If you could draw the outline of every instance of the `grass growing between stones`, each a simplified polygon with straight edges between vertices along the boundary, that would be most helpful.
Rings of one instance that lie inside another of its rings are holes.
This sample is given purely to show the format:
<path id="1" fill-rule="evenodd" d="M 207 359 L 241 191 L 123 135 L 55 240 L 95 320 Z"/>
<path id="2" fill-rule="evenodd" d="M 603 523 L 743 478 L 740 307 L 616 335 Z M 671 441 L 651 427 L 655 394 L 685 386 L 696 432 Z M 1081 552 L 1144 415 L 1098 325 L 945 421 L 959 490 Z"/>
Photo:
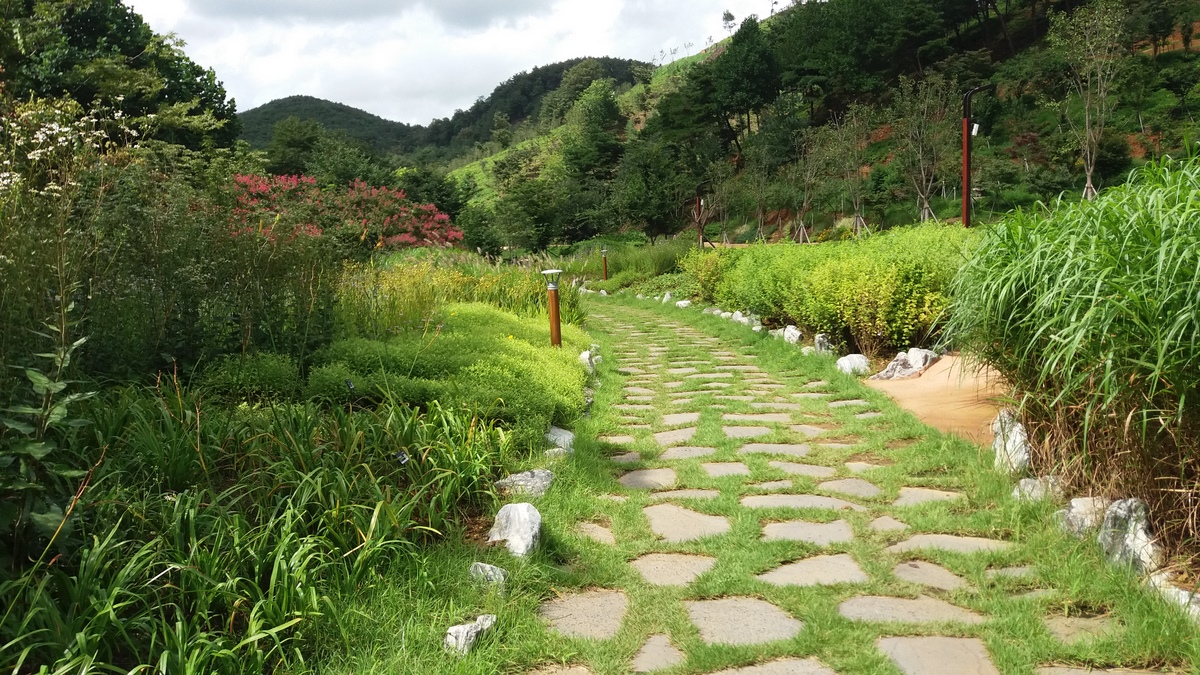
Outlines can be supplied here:
<path id="1" fill-rule="evenodd" d="M 625 673 L 649 636 L 666 635 L 685 658 L 662 673 L 712 673 L 786 657 L 815 658 L 834 672 L 897 675 L 902 671 L 875 646 L 879 637 L 928 635 L 979 638 L 1001 673 L 1033 673 L 1045 665 L 1118 666 L 1188 672 L 1200 669 L 1200 643 L 1193 623 L 1138 585 L 1129 574 L 1104 565 L 1093 542 L 1060 535 L 1052 519 L 1055 504 L 1015 502 L 1008 479 L 993 473 L 990 452 L 921 425 L 883 395 L 836 371 L 831 360 L 801 356 L 796 348 L 711 317 L 652 304 L 610 300 L 596 303 L 594 332 L 604 355 L 592 416 L 580 423 L 575 455 L 560 461 L 536 458 L 524 466 L 554 469 L 557 480 L 546 496 L 531 500 L 543 515 L 542 545 L 526 562 L 467 542 L 433 549 L 421 563 L 395 571 L 386 588 L 366 589 L 340 615 L 346 643 L 331 644 L 321 672 L 525 673 L 556 664 L 583 665 L 595 673 Z M 690 618 L 687 603 L 734 597 L 762 599 L 805 625 L 794 637 L 760 644 L 710 644 Z M 623 590 L 629 606 L 614 636 L 607 639 L 569 638 L 545 627 L 538 603 L 597 589 Z M 922 594 L 979 615 L 979 623 L 882 623 L 850 621 L 838 607 L 857 595 L 916 598 Z M 867 579 L 828 586 L 777 586 L 755 578 L 786 564 L 822 556 L 848 556 Z M 727 533 L 671 544 L 653 533 L 643 508 L 664 502 L 728 521 Z M 649 584 L 630 563 L 650 553 L 706 556 L 716 562 L 685 586 Z M 797 520 L 820 523 L 847 522 L 853 538 L 821 545 L 800 541 L 762 541 L 766 524 Z M 1011 542 L 1007 549 L 967 554 L 938 550 L 888 551 L 917 533 L 963 535 Z M 451 657 L 440 648 L 444 629 L 495 612 L 500 624 L 463 660 Z M 1050 635 L 1043 618 L 1106 616 L 1115 627 L 1108 636 L 1069 645 Z M 892 569 L 907 560 L 934 563 L 960 577 L 965 587 L 946 591 L 899 580 Z M 865 509 L 749 508 L 740 500 L 753 495 L 816 495 L 842 499 Z M 693 426 L 695 434 L 675 446 L 713 448 L 711 455 L 668 460 L 653 434 Z M 477 559 L 510 570 L 506 595 L 472 585 L 466 570 Z M 658 490 L 628 488 L 617 481 L 625 471 L 673 469 L 675 485 Z M 953 500 L 894 507 L 902 488 L 929 488 L 963 495 Z M 874 497 L 853 496 L 820 487 L 824 481 L 861 478 L 880 490 Z M 805 456 L 738 452 L 750 443 L 808 445 Z M 586 522 L 610 529 L 616 545 L 593 540 L 577 529 Z M 655 497 L 653 492 L 681 489 L 717 490 L 713 498 Z M 704 464 L 744 464 L 750 475 L 710 476 Z M 723 427 L 767 426 L 765 436 L 730 439 Z M 870 523 L 886 515 L 908 524 L 906 531 L 876 532 Z M 787 414 L 787 421 L 725 420 L 724 415 Z M 1030 566 L 1030 577 L 992 577 L 988 571 Z M 665 425 L 663 415 L 699 412 L 699 421 Z M 829 402 L 857 399 L 867 403 L 830 409 Z M 633 442 L 609 443 L 600 438 L 630 436 Z M 788 480 L 792 487 L 755 485 Z M 731 372 L 734 377 L 687 376 Z M 634 451 L 624 464 L 610 459 Z M 818 478 L 781 469 L 826 475 Z"/>

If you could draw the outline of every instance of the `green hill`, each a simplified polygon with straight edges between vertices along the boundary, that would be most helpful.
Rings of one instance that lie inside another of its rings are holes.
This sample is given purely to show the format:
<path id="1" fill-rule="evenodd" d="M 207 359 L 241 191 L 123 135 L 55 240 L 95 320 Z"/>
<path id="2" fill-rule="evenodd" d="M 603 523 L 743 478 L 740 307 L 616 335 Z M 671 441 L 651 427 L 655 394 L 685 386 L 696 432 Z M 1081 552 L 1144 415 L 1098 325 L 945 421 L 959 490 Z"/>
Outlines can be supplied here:
<path id="1" fill-rule="evenodd" d="M 271 141 L 275 124 L 289 117 L 316 120 L 328 130 L 342 132 L 349 138 L 365 143 L 378 152 L 387 152 L 409 144 L 418 134 L 421 128 L 388 120 L 350 106 L 310 96 L 298 95 L 276 100 L 239 114 L 242 125 L 241 138 L 257 149 L 265 149 Z"/>

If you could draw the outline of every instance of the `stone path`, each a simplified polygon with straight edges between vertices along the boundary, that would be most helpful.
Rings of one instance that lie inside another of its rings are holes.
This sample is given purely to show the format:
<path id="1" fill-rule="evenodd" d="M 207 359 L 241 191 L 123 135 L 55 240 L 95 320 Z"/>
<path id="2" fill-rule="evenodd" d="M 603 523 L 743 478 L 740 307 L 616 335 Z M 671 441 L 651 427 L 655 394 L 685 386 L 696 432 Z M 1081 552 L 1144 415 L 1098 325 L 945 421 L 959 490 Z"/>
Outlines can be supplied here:
<path id="1" fill-rule="evenodd" d="M 603 355 L 622 377 L 614 398 L 593 412 L 608 423 L 597 444 L 614 478 L 605 495 L 595 495 L 595 516 L 566 526 L 595 549 L 596 560 L 617 560 L 601 586 L 567 591 L 542 605 L 541 615 L 552 633 L 570 639 L 576 662 L 536 673 L 654 672 L 753 675 L 882 673 L 888 675 L 987 675 L 1005 672 L 980 631 L 995 619 L 979 596 L 982 592 L 1036 612 L 1043 628 L 1033 639 L 1059 643 L 1066 658 L 1071 646 L 1120 634 L 1115 619 L 1056 616 L 1049 601 L 1027 594 L 1047 591 L 1019 545 L 990 533 L 972 530 L 973 488 L 935 471 L 904 474 L 905 459 L 922 452 L 922 439 L 897 435 L 886 411 L 876 409 L 861 386 L 842 394 L 848 383 L 821 358 L 812 358 L 812 373 L 777 372 L 741 347 L 707 335 L 678 321 L 652 322 L 648 313 L 620 308 L 593 315 L 599 330 L 610 333 L 614 347 Z M 622 664 L 587 661 L 593 640 L 621 644 Z M 1064 661 L 1019 665 L 1011 672 L 1070 673 Z M 923 530 L 915 524 L 958 522 L 954 529 Z M 816 636 L 844 635 L 852 644 Z"/>

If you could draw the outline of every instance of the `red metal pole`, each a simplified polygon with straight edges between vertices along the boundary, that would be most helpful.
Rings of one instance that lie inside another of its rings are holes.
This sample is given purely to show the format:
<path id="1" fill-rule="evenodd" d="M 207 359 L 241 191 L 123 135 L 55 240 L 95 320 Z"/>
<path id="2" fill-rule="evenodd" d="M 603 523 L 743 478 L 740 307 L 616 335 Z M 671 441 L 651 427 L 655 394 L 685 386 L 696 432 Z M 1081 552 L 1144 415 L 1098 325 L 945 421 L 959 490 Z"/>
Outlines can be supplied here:
<path id="1" fill-rule="evenodd" d="M 561 347 L 561 333 L 560 318 L 559 293 L 556 284 L 548 290 L 550 330 L 551 344 L 556 347 Z"/>

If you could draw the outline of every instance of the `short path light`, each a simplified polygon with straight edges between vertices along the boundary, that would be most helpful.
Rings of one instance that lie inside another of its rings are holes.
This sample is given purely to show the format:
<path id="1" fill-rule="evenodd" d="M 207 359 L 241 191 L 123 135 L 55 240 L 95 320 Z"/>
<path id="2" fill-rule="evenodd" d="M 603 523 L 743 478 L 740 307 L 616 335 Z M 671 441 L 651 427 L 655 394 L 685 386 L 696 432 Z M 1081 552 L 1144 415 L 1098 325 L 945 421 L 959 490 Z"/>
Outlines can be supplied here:
<path id="1" fill-rule="evenodd" d="M 602 256 L 602 262 L 603 280 L 607 281 L 609 277 L 608 273 L 607 254 L 608 252 L 606 248 L 602 248 L 600 252 Z"/>
<path id="2" fill-rule="evenodd" d="M 542 274 L 546 277 L 548 286 L 548 301 L 551 341 L 552 346 L 561 347 L 561 336 L 560 315 L 558 286 L 562 270 L 544 270 Z"/>

